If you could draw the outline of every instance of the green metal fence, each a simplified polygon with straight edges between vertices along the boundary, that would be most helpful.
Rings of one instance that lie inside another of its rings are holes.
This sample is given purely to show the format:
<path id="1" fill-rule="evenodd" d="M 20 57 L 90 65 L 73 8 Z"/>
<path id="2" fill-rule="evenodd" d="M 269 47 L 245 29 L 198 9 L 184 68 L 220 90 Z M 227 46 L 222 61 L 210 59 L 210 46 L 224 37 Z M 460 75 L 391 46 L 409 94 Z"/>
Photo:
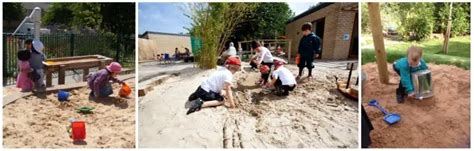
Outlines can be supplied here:
<path id="1" fill-rule="evenodd" d="M 121 63 L 124 67 L 133 68 L 135 67 L 135 40 L 133 35 L 125 39 L 126 42 L 119 45 L 114 41 L 114 36 L 98 34 L 72 34 L 66 33 L 64 34 L 46 34 L 41 36 L 40 38 L 46 48 L 43 51 L 47 58 L 52 58 L 87 55 L 97 54 L 113 58 L 117 61 Z M 32 35 L 17 35 L 13 36 L 10 34 L 3 33 L 3 86 L 12 85 L 16 83 L 16 76 L 18 71 L 17 58 L 17 51 L 23 47 L 24 40 L 32 37 Z"/>

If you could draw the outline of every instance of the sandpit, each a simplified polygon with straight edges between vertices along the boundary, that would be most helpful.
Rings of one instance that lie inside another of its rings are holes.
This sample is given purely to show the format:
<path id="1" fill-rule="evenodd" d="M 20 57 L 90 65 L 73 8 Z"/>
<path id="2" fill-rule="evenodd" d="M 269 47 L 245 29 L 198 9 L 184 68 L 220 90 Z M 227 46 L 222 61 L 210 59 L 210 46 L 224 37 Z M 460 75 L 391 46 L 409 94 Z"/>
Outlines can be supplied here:
<path id="1" fill-rule="evenodd" d="M 370 63 L 363 66 L 363 71 L 366 72 L 368 77 L 363 98 L 363 105 L 375 129 L 371 133 L 372 144 L 369 146 L 375 148 L 385 147 L 392 148 L 413 148 L 417 147 L 426 148 L 431 147 L 442 148 L 446 147 L 453 148 L 470 148 L 470 71 L 461 69 L 454 66 L 429 64 L 429 67 L 432 73 L 434 97 L 423 100 L 408 100 L 401 104 L 396 102 L 395 91 L 398 86 L 399 76 L 394 72 L 392 68 L 389 68 L 390 75 L 390 85 L 380 84 L 378 76 L 377 67 L 375 63 Z M 397 113 L 401 115 L 401 122 L 390 126 L 383 122 L 383 114 L 375 108 L 367 105 L 369 99 L 377 99 L 382 106 L 391 112 Z M 393 66 L 389 63 L 389 67 Z"/>
<path id="2" fill-rule="evenodd" d="M 151 147 L 194 148 L 330 148 L 334 147 L 347 148 L 358 148 L 358 103 L 342 96 L 336 89 L 334 75 L 347 78 L 348 70 L 316 66 L 313 80 L 302 79 L 296 89 L 287 97 L 278 97 L 263 90 L 254 84 L 260 74 L 256 71 L 250 71 L 246 73 L 239 72 L 234 75 L 234 89 L 237 108 L 229 109 L 222 106 L 214 108 L 206 108 L 186 116 L 187 109 L 183 107 L 188 97 L 212 71 L 197 70 L 188 74 L 184 73 L 170 79 L 156 86 L 154 90 L 141 99 L 139 114 L 139 148 Z M 295 74 L 297 74 L 297 67 L 293 65 L 286 66 Z M 352 76 L 355 83 L 356 76 Z"/>
<path id="3" fill-rule="evenodd" d="M 325 69 L 324 71 L 320 70 L 315 70 L 314 76 L 317 77 L 313 80 L 303 79 L 299 81 L 298 87 L 286 97 L 280 97 L 267 92 L 254 84 L 259 78 L 260 74 L 257 72 L 241 73 L 236 74 L 237 84 L 235 95 L 238 102 L 238 109 L 226 115 L 226 123 L 223 129 L 234 129 L 234 133 L 223 133 L 229 137 L 226 147 L 235 147 L 244 148 L 246 143 L 258 146 L 256 142 L 261 142 L 261 146 L 269 146 L 281 148 L 310 148 L 325 147 L 352 148 L 357 147 L 358 143 L 357 138 L 358 133 L 357 122 L 357 115 L 358 111 L 356 102 L 342 96 L 336 89 L 335 79 L 333 75 L 343 78 L 347 77 L 348 70 L 343 70 Z M 294 66 L 287 67 L 296 74 L 298 69 Z M 243 139 L 240 135 L 247 135 L 248 139 Z M 355 81 L 356 76 L 353 76 L 352 81 Z"/>
<path id="4" fill-rule="evenodd" d="M 41 99 L 35 96 L 31 96 L 17 100 L 14 102 L 3 107 L 3 146 L 7 148 L 135 148 L 135 99 L 133 95 L 128 98 L 121 98 L 118 96 L 119 84 L 114 84 L 114 94 L 109 98 L 103 99 L 96 101 L 89 101 L 88 96 L 90 90 L 86 87 L 69 91 L 72 94 L 67 103 L 59 103 L 55 93 L 47 94 L 46 99 Z M 73 143 L 67 132 L 67 126 L 69 126 L 68 118 L 76 118 L 86 121 L 86 136 L 85 143 Z M 93 114 L 85 114 L 77 113 L 75 109 L 82 106 L 90 106 L 95 107 Z M 134 79 L 126 81 L 133 90 L 135 88 Z"/>

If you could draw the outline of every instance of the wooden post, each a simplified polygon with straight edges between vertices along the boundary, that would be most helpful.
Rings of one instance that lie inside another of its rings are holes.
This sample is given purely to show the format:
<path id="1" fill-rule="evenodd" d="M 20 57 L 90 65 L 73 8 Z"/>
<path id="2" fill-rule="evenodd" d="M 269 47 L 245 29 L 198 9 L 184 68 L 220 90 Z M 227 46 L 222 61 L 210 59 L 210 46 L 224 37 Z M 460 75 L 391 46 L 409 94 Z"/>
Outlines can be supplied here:
<path id="1" fill-rule="evenodd" d="M 288 54 L 288 63 L 290 64 L 292 62 L 291 57 L 291 52 L 292 54 L 291 50 L 292 46 L 291 48 L 291 40 L 289 40 L 288 43 L 287 56 Z"/>
<path id="2" fill-rule="evenodd" d="M 379 7 L 379 3 L 374 3 L 368 2 L 369 17 L 373 39 L 377 64 L 380 81 L 380 82 L 384 84 L 388 84 L 389 82 L 386 54 L 384 46 L 384 42 L 382 30 L 380 11 Z"/>
<path id="3" fill-rule="evenodd" d="M 443 48 L 444 54 L 448 54 L 448 49 L 450 34 L 450 32 L 452 24 L 452 16 L 451 18 L 452 12 L 452 4 L 453 4 L 451 1 L 450 6 L 449 15 L 448 20 L 447 29 L 444 36 L 444 41 Z"/>
<path id="4" fill-rule="evenodd" d="M 65 65 L 59 65 L 58 81 L 58 85 L 66 84 L 65 83 Z"/>
<path id="5" fill-rule="evenodd" d="M 83 81 L 87 81 L 87 77 L 89 73 L 89 68 L 84 68 L 83 71 Z"/>
<path id="6" fill-rule="evenodd" d="M 105 60 L 102 60 L 102 58 L 99 62 L 99 70 L 105 68 L 106 64 L 105 66 Z"/>
<path id="7" fill-rule="evenodd" d="M 46 68 L 46 85 L 47 87 L 51 87 L 52 85 L 52 71 L 48 68 Z"/>

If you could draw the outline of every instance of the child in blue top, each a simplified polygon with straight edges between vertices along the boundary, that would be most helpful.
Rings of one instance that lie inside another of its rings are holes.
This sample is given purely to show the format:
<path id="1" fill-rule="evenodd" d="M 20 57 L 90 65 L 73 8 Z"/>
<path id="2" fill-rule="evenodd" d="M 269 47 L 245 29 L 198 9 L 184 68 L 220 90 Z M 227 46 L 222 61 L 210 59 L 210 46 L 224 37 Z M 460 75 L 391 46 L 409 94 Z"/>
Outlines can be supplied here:
<path id="1" fill-rule="evenodd" d="M 427 65 L 423 59 L 422 58 L 422 48 L 415 46 L 411 46 L 411 47 L 407 49 L 407 57 L 404 57 L 398 60 L 393 63 L 393 68 L 395 71 L 400 77 L 400 81 L 399 86 L 396 91 L 397 101 L 399 103 L 403 103 L 404 100 L 406 95 L 409 97 L 414 97 L 415 95 L 414 89 L 411 77 L 411 73 L 413 73 L 419 71 L 428 69 Z"/>

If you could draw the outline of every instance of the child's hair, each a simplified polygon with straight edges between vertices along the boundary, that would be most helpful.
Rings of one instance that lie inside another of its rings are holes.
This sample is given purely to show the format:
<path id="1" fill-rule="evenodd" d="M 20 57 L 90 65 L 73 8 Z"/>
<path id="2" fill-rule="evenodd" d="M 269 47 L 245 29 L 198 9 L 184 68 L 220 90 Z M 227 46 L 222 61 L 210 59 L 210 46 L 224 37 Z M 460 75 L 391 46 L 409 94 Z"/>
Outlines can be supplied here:
<path id="1" fill-rule="evenodd" d="M 422 56 L 423 51 L 422 48 L 414 45 L 413 45 L 407 49 L 407 55 L 408 59 L 417 60 L 421 58 Z"/>
<path id="2" fill-rule="evenodd" d="M 26 61 L 30 59 L 31 55 L 30 51 L 26 50 L 20 50 L 22 51 L 18 51 L 17 55 L 18 59 L 22 61 Z"/>
<path id="3" fill-rule="evenodd" d="M 33 40 L 32 39 L 29 39 L 25 40 L 24 44 L 27 45 L 28 44 L 32 44 Z"/>
<path id="4" fill-rule="evenodd" d="M 237 65 L 233 65 L 230 64 L 226 65 L 229 70 L 238 71 L 239 71 L 241 67 Z"/>
<path id="5" fill-rule="evenodd" d="M 252 41 L 251 45 L 252 49 L 255 49 L 261 46 L 261 44 L 257 41 Z"/>
<path id="6" fill-rule="evenodd" d="M 309 30 L 313 29 L 312 28 L 312 24 L 309 22 L 307 22 L 303 24 L 301 28 L 302 31 Z"/>

